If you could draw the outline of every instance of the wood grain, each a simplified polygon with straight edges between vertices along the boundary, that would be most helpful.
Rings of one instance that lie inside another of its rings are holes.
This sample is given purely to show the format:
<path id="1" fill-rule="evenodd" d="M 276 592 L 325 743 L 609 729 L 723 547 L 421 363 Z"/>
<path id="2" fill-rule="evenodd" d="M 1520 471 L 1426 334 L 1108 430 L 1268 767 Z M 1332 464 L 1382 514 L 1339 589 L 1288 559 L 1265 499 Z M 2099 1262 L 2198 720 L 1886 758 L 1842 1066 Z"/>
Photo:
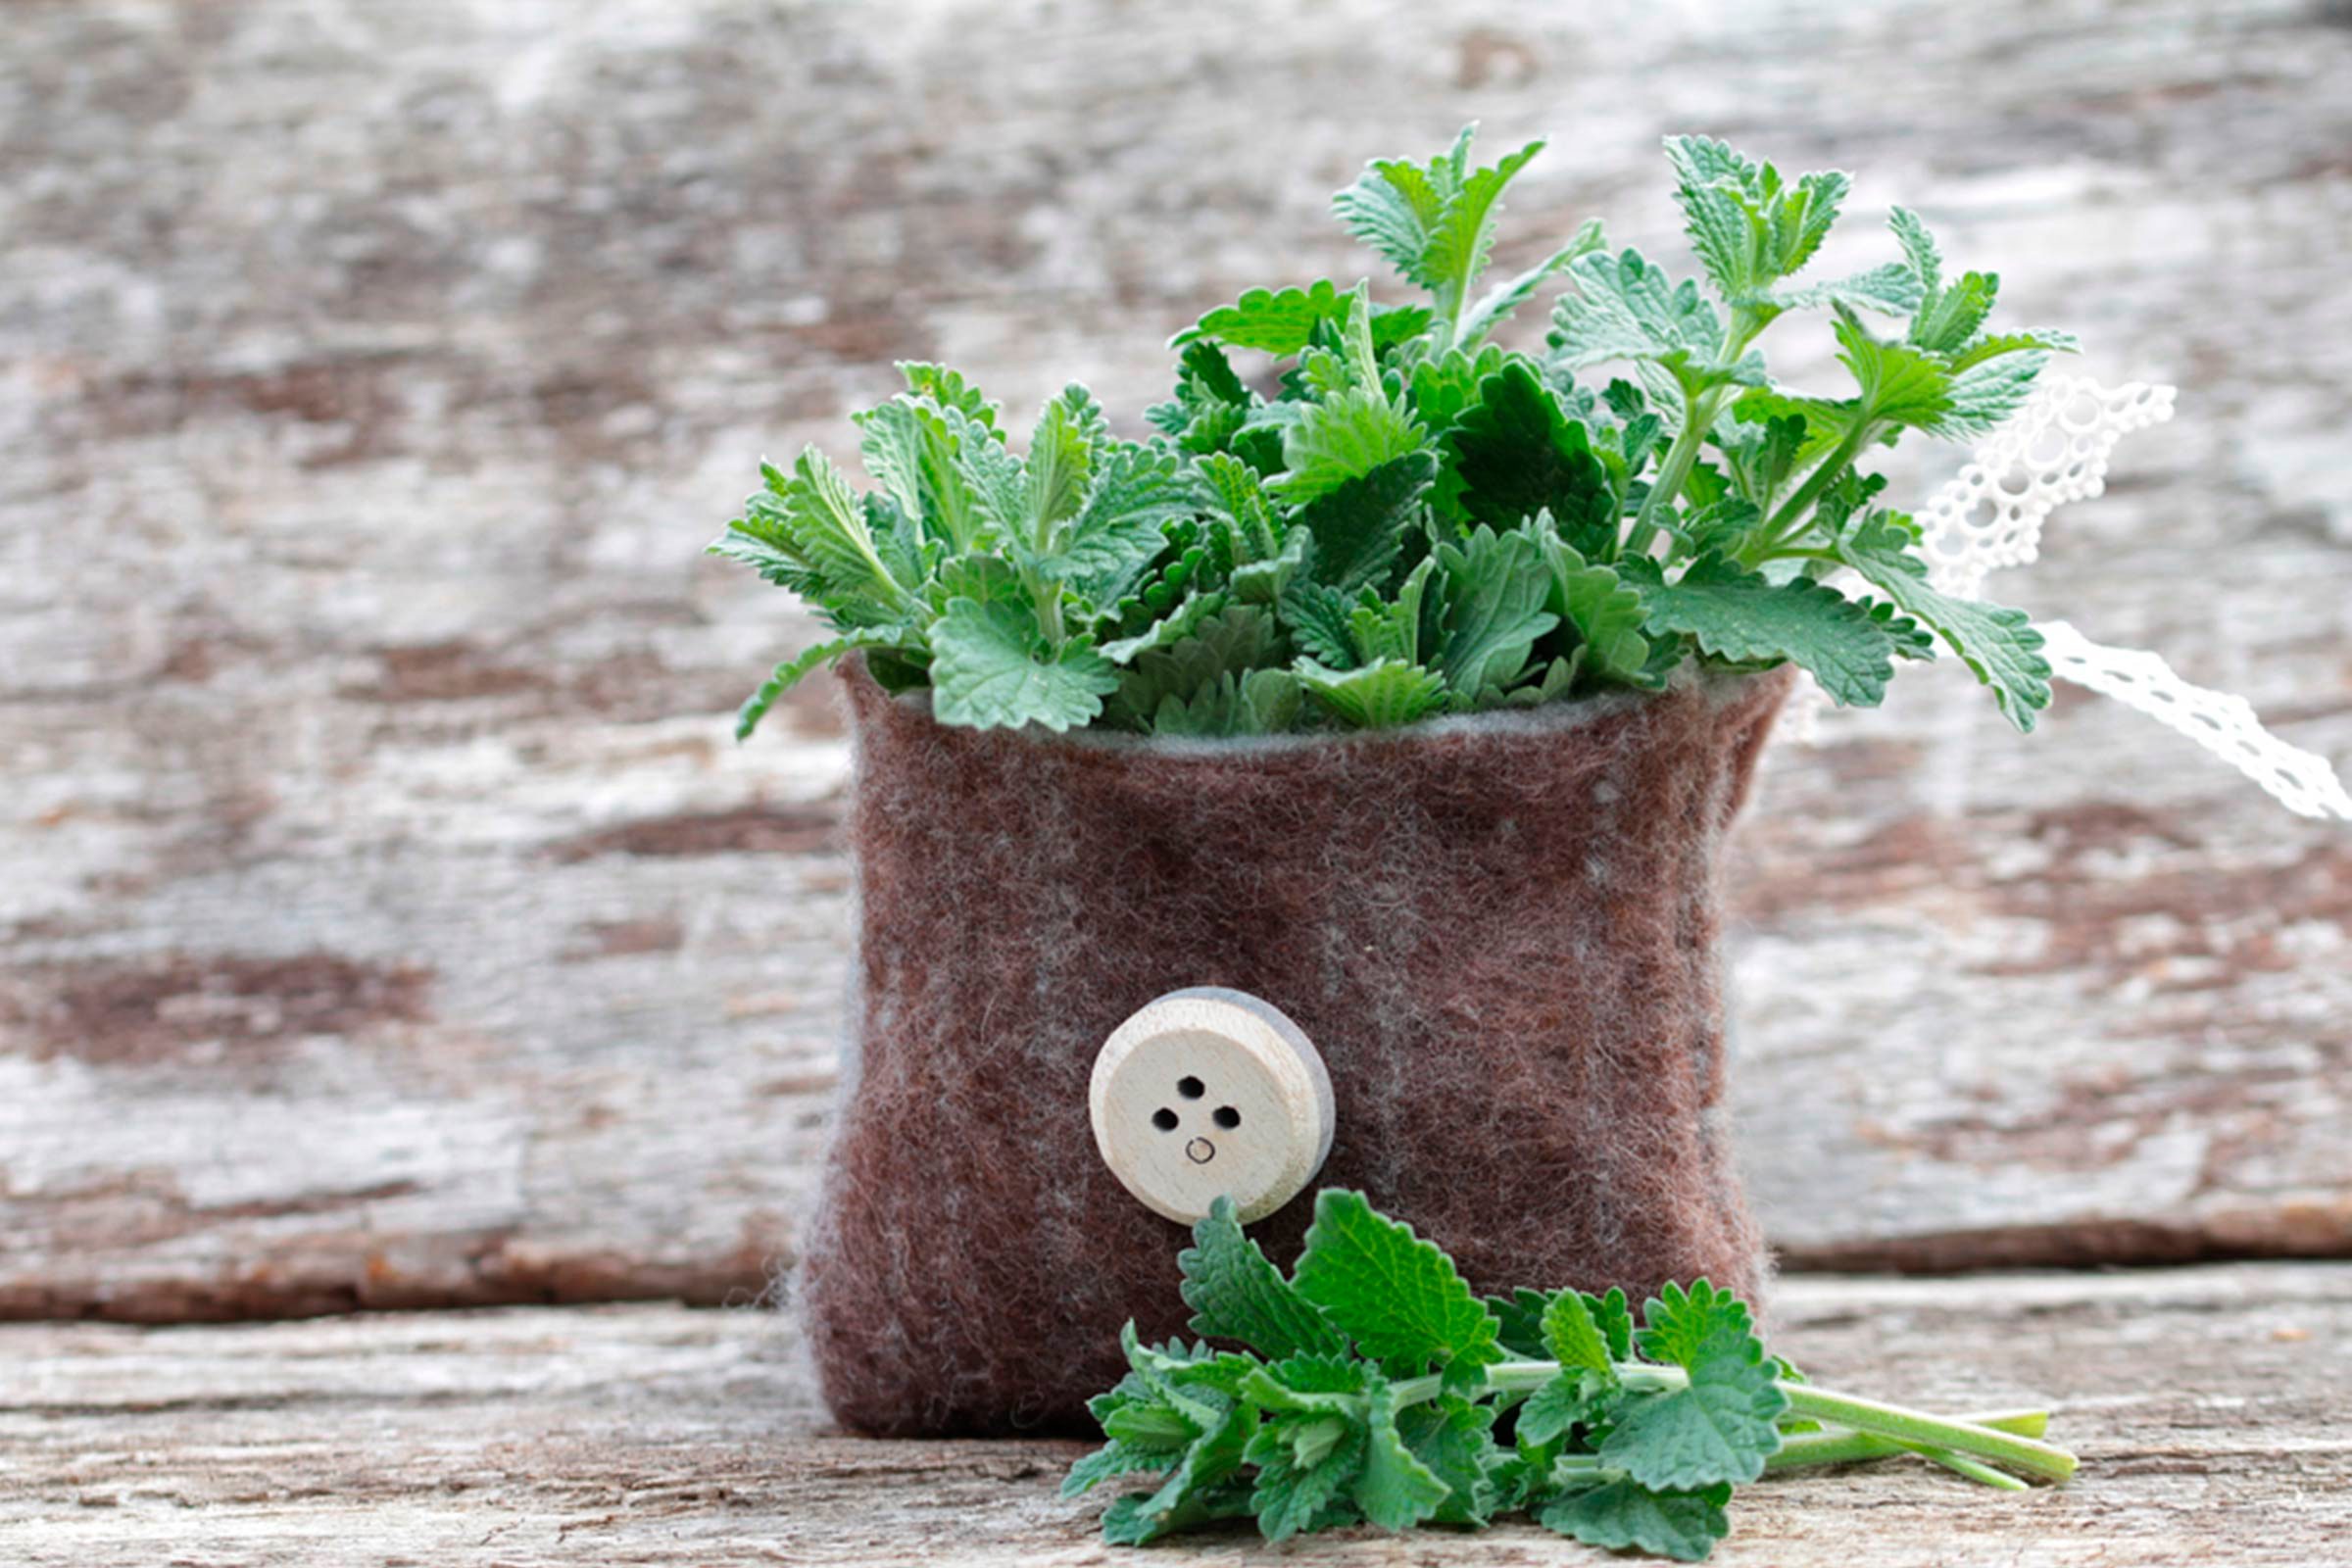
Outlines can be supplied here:
<path id="1" fill-rule="evenodd" d="M 1966 263 L 2001 269 L 2015 318 L 2080 328 L 2096 373 L 2182 382 L 2180 420 L 2130 448 L 2108 497 L 2062 518 L 2017 599 L 2247 694 L 2296 742 L 2352 761 L 2352 515 L 2339 478 L 2352 401 L 2342 238 L 2352 227 L 2352 32 L 2341 5 L 1907 0 L 1887 7 L 1409 6 L 906 5 L 607 1 L 503 7 L 223 3 L 11 7 L 0 76 L 0 1312 L 171 1320 L 457 1303 L 750 1295 L 793 1247 L 834 1081 L 849 878 L 836 836 L 846 759 L 824 691 L 798 698 L 754 747 L 728 746 L 726 711 L 808 626 L 779 597 L 696 555 L 766 454 L 843 440 L 842 410 L 888 388 L 891 358 L 953 358 L 1018 408 L 1078 375 L 1133 423 L 1165 375 L 1164 334 L 1245 286 L 1362 270 L 1322 205 L 1363 157 L 1439 143 L 1474 115 L 1497 137 L 1554 134 L 1506 220 L 1506 266 L 1602 210 L 1621 240 L 1677 249 L 1656 134 L 1697 127 L 1861 175 L 1860 202 L 1917 205 Z M 2023 744 L 1947 669 L 1774 760 L 1737 865 L 1743 1133 L 1760 1205 L 1790 1263 L 1917 1266 L 2352 1251 L 2352 839 L 2298 821 L 2134 715 L 2073 700 Z"/>
<path id="2" fill-rule="evenodd" d="M 205 1568 L 711 1563 L 1105 1565 L 1145 1560 L 1096 1542 L 1099 1500 L 1060 1501 L 1055 1486 L 1081 1446 L 1054 1443 L 877 1444 L 826 1432 L 785 1317 L 623 1306 L 372 1316 L 295 1324 L 156 1330 L 93 1324 L 0 1327 L 0 1539 L 22 1568 L 169 1561 Z M 1913 1462 L 1765 1482 L 1740 1495 L 1721 1565 L 1851 1563 L 1861 1542 L 1874 1565 L 2295 1565 L 2337 1560 L 2352 1516 L 2352 1266 L 2271 1264 L 2099 1276 L 1977 1278 L 1949 1284 L 1824 1277 L 1788 1283 L 1775 1344 L 1834 1386 L 1953 1409 L 2051 1402 L 2055 1436 L 2084 1460 L 2064 1491 L 1993 1494 Z M 1359 1530 L 1268 1550 L 1245 1531 L 1200 1541 L 1185 1559 L 1437 1565 L 1603 1561 L 1521 1520 L 1485 1533 L 1387 1538 Z"/>

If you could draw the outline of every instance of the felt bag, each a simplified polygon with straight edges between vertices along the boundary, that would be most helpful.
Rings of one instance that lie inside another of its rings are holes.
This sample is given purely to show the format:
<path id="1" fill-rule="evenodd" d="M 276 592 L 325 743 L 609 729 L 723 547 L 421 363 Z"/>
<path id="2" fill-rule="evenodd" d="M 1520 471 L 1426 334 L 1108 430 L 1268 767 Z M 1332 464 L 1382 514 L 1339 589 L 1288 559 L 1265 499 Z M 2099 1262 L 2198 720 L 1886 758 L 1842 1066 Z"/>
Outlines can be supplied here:
<path id="1" fill-rule="evenodd" d="M 1671 689 L 1431 721 L 1393 731 L 1214 742 L 961 729 L 933 721 L 927 691 L 889 696 L 854 659 L 843 667 L 858 755 L 852 830 L 861 903 L 856 1011 L 821 1206 L 805 1245 L 796 1296 L 828 1404 L 846 1427 L 888 1436 L 1094 1431 L 1084 1401 L 1122 1375 L 1121 1325 L 1158 1342 L 1187 1329 L 1175 1259 L 1186 1232 L 1139 1203 L 1102 1160 L 1089 1122 L 1089 1072 L 1107 1036 L 1141 1005 L 1179 987 L 1225 986 L 1265 999 L 1301 1026 L 1329 1066 L 1337 1128 L 1315 1183 L 1250 1230 L 1278 1265 L 1295 1260 L 1318 1186 L 1352 1186 L 1448 1250 L 1477 1290 L 1535 1284 L 1642 1293 L 1703 1276 L 1755 1300 L 1766 1262 L 1736 1173 L 1723 1105 L 1725 1022 L 1718 951 L 1720 850 L 1788 686 L 1788 675 L 1682 675 Z"/>

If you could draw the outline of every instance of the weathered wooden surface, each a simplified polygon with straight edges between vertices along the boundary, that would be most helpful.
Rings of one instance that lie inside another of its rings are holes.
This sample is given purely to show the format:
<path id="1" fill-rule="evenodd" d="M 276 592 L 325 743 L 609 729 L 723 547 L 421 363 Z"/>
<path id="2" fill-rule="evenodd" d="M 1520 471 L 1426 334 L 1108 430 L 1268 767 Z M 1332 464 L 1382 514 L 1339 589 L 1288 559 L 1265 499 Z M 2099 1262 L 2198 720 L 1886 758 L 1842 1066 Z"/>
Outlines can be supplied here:
<path id="1" fill-rule="evenodd" d="M 841 410 L 887 388 L 892 357 L 951 357 L 1017 406 L 1082 375 L 1131 423 L 1163 375 L 1162 335 L 1242 286 L 1362 269 L 1322 205 L 1363 156 L 1439 143 L 1464 118 L 1557 139 L 1512 209 L 1506 264 L 1603 210 L 1626 240 L 1675 247 L 1655 135 L 1695 127 L 1860 172 L 1862 200 L 1920 206 L 1962 259 L 2002 269 L 2019 318 L 2081 328 L 2097 373 L 2180 380 L 2180 421 L 2130 448 L 2110 496 L 2059 520 L 2048 557 L 2011 595 L 2248 694 L 2296 741 L 2352 762 L 2352 511 L 2339 478 L 2352 404 L 2352 300 L 2339 275 L 2352 218 L 2352 27 L 2341 5 L 2079 4 L 1652 6 L 892 6 L 601 0 L 514 7 L 224 3 L 8 7 L 0 79 L 0 1314 L 183 1318 L 387 1305 L 749 1293 L 793 1246 L 833 1080 L 848 882 L 836 836 L 845 756 L 821 691 L 746 751 L 725 741 L 728 708 L 807 628 L 779 597 L 696 555 L 765 454 L 843 437 Z M 1757 1195 L 1791 1260 L 1849 1264 L 2352 1251 L 2352 839 L 2297 821 L 2136 716 L 2073 700 L 2022 744 L 1947 670 L 1775 760 L 1740 861 L 1743 1120 Z"/>
<path id="2" fill-rule="evenodd" d="M 20 1568 L 170 1561 L 195 1568 L 592 1564 L 1114 1564 L 1148 1560 L 1096 1543 L 1097 1499 L 1062 1502 L 1055 1489 L 1075 1444 L 876 1444 L 827 1432 L 791 1340 L 789 1316 L 625 1306 L 360 1317 L 300 1324 L 160 1330 L 90 1324 L 0 1327 L 0 1543 Z M 1909 1462 L 1767 1482 L 1742 1494 L 1719 1564 L 1922 1564 L 2310 1565 L 2339 1560 L 2352 1519 L 2352 1266 L 2267 1264 L 2103 1276 L 1973 1278 L 1949 1283 L 1820 1277 L 1788 1283 L 1777 1344 L 1835 1386 L 1956 1409 L 2046 1402 L 2084 1468 L 2066 1490 L 2003 1495 Z M 1181 1560 L 1501 1564 L 1606 1560 L 1518 1520 L 1480 1536 L 1428 1531 L 1406 1541 L 1359 1531 L 1267 1550 L 1245 1531 L 1203 1540 Z"/>

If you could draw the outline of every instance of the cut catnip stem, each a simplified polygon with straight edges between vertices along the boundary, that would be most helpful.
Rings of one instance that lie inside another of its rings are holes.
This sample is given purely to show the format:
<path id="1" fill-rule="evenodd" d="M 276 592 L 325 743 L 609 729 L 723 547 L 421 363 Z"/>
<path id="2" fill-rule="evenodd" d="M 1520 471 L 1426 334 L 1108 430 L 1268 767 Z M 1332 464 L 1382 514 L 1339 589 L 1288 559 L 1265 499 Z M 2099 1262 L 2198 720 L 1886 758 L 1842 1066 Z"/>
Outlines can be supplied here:
<path id="1" fill-rule="evenodd" d="M 1842 1395 L 1808 1384 L 1782 1382 L 1779 1386 L 1788 1397 L 1790 1411 L 1825 1422 L 1889 1438 L 1910 1445 L 1924 1445 L 1984 1459 L 2034 1479 L 2057 1483 L 2072 1477 L 2079 1463 L 2072 1453 L 2040 1441 L 1967 1422 L 1938 1417 L 1883 1402 Z"/>
<path id="2" fill-rule="evenodd" d="M 1895 1405 L 1839 1394 L 1810 1384 L 1782 1381 L 1777 1386 L 1788 1398 L 1790 1413 L 1887 1439 L 1904 1447 L 1932 1448 L 1987 1461 L 2036 1480 L 2059 1483 L 2074 1475 L 2077 1457 L 2055 1446 L 1969 1421 L 1940 1417 Z M 1498 1392 L 1523 1392 L 1542 1388 L 1560 1373 L 1560 1365 L 1549 1361 L 1502 1361 L 1486 1369 L 1487 1388 Z M 1616 1370 L 1622 1385 L 1630 1390 L 1668 1391 L 1686 1386 L 1688 1377 L 1680 1368 L 1618 1362 Z M 1399 1408 L 1438 1396 L 1443 1379 L 1432 1375 L 1396 1384 L 1396 1402 Z"/>
<path id="3" fill-rule="evenodd" d="M 1969 1478 L 2002 1490 L 2024 1490 L 2025 1482 L 1940 1448 L 1909 1445 L 1872 1433 L 1837 1428 L 1787 1435 L 1780 1449 L 1766 1460 L 1766 1469 L 1770 1471 L 1876 1460 L 1910 1450 Z M 2029 1438 L 2039 1438 L 2047 1431 L 2048 1413 L 2039 1409 L 1972 1413 L 1954 1419 Z"/>

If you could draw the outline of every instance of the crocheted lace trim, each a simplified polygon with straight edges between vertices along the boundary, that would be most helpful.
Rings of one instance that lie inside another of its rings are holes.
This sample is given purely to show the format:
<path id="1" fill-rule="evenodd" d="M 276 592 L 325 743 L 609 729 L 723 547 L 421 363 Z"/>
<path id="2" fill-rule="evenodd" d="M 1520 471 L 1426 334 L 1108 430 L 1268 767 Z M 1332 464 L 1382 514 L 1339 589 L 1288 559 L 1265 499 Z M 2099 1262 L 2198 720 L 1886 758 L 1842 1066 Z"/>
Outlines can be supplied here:
<path id="1" fill-rule="evenodd" d="M 2133 382 L 2112 390 L 2083 375 L 2051 376 L 2012 418 L 1981 441 L 1968 463 L 1917 514 L 1932 581 L 1945 591 L 1975 598 L 1991 572 L 2034 563 L 2047 518 L 2060 505 L 2100 495 L 2116 443 L 2126 434 L 2163 422 L 2173 415 L 2176 388 Z M 2054 676 L 2116 699 L 2175 730 L 2228 762 L 2299 815 L 2352 820 L 2352 800 L 2328 760 L 2269 734 L 2245 699 L 2193 686 L 2152 652 L 2101 645 L 2064 621 L 2038 622 Z M 1817 738 L 1825 700 L 1815 688 L 1793 717 L 1798 738 Z"/>

